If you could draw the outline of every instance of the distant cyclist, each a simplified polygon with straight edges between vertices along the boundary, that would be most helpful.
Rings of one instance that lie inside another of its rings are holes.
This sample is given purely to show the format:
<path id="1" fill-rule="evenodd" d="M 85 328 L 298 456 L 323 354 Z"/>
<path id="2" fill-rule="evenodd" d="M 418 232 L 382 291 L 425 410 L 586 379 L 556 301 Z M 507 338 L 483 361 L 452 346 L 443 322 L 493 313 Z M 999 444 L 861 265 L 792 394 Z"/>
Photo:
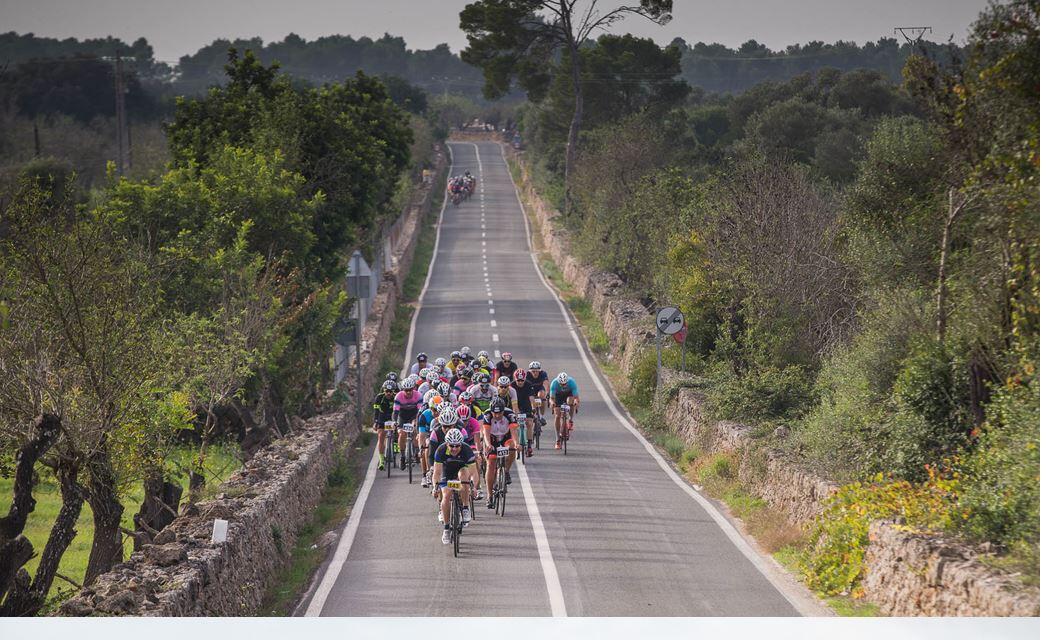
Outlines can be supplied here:
<path id="1" fill-rule="evenodd" d="M 516 395 L 517 405 L 519 408 L 519 413 L 523 413 L 527 418 L 526 429 L 527 441 L 525 454 L 529 457 L 533 456 L 534 425 L 535 409 L 533 405 L 534 396 L 531 395 L 533 391 L 534 387 L 527 382 L 528 375 L 524 370 L 519 369 L 514 372 L 514 379 L 512 388 Z"/>
<path id="2" fill-rule="evenodd" d="M 504 376 L 512 381 L 513 375 L 518 368 L 517 364 L 512 359 L 512 353 L 506 351 L 501 353 L 501 359 L 495 366 L 498 378 Z"/>
<path id="3" fill-rule="evenodd" d="M 485 373 L 480 373 L 477 379 L 479 381 L 468 389 L 474 403 L 482 412 L 488 411 L 489 407 L 497 392 L 494 386 L 490 384 L 491 380 L 489 375 Z"/>
<path id="4" fill-rule="evenodd" d="M 577 384 L 566 372 L 560 372 L 550 386 L 550 401 L 555 419 L 555 424 L 558 435 L 567 439 L 573 427 L 573 418 L 579 407 L 580 399 Z M 561 408 L 564 404 L 568 406 L 568 411 L 564 412 Z M 554 448 L 560 449 L 559 438 Z"/>
<path id="5" fill-rule="evenodd" d="M 488 497 L 487 508 L 494 509 L 494 503 L 491 497 L 495 479 L 497 455 L 497 449 L 504 446 L 509 448 L 506 464 L 507 473 L 506 478 L 508 485 L 512 481 L 509 472 L 515 459 L 515 453 L 519 446 L 517 440 L 515 418 L 507 414 L 505 405 L 499 400 L 494 400 L 491 405 L 489 413 L 484 416 L 483 429 L 483 435 L 486 453 L 488 460 L 486 478 Z"/>
<path id="6" fill-rule="evenodd" d="M 400 469 L 403 470 L 406 466 L 405 449 L 407 434 L 400 428 L 408 424 L 415 424 L 418 414 L 423 410 L 423 396 L 415 387 L 410 378 L 401 382 L 401 391 L 394 397 L 394 408 L 393 419 L 396 423 L 399 431 L 398 440 L 400 455 Z"/>
<path id="7" fill-rule="evenodd" d="M 426 353 L 420 352 L 416 357 L 416 362 L 411 365 L 410 372 L 412 374 L 421 375 L 420 371 L 428 366 L 428 357 Z"/>

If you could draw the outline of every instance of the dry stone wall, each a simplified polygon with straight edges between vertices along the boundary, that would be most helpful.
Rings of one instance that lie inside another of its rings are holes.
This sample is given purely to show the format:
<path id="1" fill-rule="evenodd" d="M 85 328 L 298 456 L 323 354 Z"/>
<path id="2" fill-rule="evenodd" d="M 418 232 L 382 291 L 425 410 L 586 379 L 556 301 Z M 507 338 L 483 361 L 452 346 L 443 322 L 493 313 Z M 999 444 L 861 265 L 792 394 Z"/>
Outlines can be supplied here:
<path id="1" fill-rule="evenodd" d="M 310 521 L 336 462 L 336 442 L 353 440 L 361 429 L 355 420 L 355 398 L 350 387 L 350 402 L 334 411 L 306 421 L 295 420 L 296 433 L 263 448 L 221 486 L 218 496 L 179 516 L 149 544 L 62 605 L 61 615 L 210 616 L 256 615 L 270 585 L 287 562 L 300 530 Z M 419 192 L 407 211 L 392 267 L 384 276 L 362 336 L 367 346 L 361 355 L 366 380 L 373 380 L 388 340 L 399 293 L 411 265 L 419 231 L 435 189 L 443 182 L 437 180 Z M 229 528 L 225 543 L 211 544 L 214 519 L 228 520 Z M 436 175 L 442 175 L 447 163 L 442 152 L 437 158 Z"/>
<path id="2" fill-rule="evenodd" d="M 888 615 L 912 616 L 1009 615 L 1039 615 L 1038 590 L 1023 588 L 1015 578 L 977 562 L 975 550 L 933 537 L 907 532 L 891 522 L 877 522 L 871 528 L 864 583 L 865 594 Z M 838 489 L 837 485 L 798 465 L 772 446 L 756 447 L 749 426 L 729 421 L 711 421 L 704 416 L 702 392 L 691 387 L 675 373 L 664 371 L 663 378 L 671 392 L 661 408 L 665 422 L 677 431 L 682 440 L 707 452 L 733 453 L 740 458 L 739 478 L 751 492 L 782 511 L 791 523 L 802 525 L 813 520 L 822 510 L 824 501 Z M 577 294 L 590 301 L 607 334 L 612 350 L 628 372 L 633 370 L 643 352 L 653 344 L 654 330 L 650 328 L 652 314 L 637 300 L 627 296 L 625 284 L 618 277 L 585 264 L 572 254 L 568 236 L 553 223 L 560 214 L 541 198 L 529 180 L 527 168 L 521 154 L 504 144 L 502 150 L 523 176 L 523 184 L 518 186 L 522 200 L 534 215 L 543 246 Z"/>

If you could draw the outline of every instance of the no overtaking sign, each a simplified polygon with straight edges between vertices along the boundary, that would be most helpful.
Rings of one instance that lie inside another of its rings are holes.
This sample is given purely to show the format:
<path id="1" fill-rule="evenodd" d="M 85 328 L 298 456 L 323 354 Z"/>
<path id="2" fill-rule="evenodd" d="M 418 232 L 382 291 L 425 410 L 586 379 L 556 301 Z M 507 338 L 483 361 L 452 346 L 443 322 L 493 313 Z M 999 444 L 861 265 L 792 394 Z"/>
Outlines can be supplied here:
<path id="1" fill-rule="evenodd" d="M 681 331 L 684 327 L 684 316 L 678 307 L 663 307 L 658 310 L 656 317 L 656 327 L 661 334 L 666 335 L 672 335 Z"/>

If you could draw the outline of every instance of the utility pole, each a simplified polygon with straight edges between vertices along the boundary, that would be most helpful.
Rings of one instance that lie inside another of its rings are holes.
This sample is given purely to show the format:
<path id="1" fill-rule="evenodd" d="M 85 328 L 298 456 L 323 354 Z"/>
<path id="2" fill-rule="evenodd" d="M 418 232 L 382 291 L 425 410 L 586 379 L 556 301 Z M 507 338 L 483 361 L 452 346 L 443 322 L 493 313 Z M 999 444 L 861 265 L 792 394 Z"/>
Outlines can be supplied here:
<path id="1" fill-rule="evenodd" d="M 125 155 L 126 141 L 126 120 L 123 63 L 122 58 L 118 52 L 115 58 L 115 105 L 117 125 L 117 172 L 119 176 L 123 176 L 126 169 Z"/>
<path id="2" fill-rule="evenodd" d="M 894 33 L 901 35 L 911 46 L 920 42 L 926 33 L 931 33 L 932 30 L 930 26 L 921 26 L 919 27 L 897 27 L 894 29 Z"/>

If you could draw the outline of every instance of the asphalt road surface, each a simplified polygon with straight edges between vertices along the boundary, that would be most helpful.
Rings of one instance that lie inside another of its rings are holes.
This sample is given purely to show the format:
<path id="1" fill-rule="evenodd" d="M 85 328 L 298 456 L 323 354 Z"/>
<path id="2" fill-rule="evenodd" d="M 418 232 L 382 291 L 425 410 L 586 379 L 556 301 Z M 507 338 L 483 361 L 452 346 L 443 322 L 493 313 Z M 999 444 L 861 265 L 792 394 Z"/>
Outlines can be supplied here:
<path id="1" fill-rule="evenodd" d="M 460 558 L 441 542 L 435 502 L 427 490 L 407 482 L 407 473 L 394 470 L 392 479 L 370 470 L 344 534 L 311 599 L 307 615 L 342 616 L 449 616 L 484 611 L 491 616 L 789 616 L 812 612 L 779 573 L 749 547 L 720 514 L 678 477 L 628 428 L 577 346 L 577 337 L 558 302 L 539 276 L 529 250 L 525 219 L 499 145 L 485 143 L 450 143 L 454 174 L 469 170 L 479 179 L 474 197 L 458 206 L 446 203 L 433 266 L 417 317 L 410 353 L 425 351 L 432 359 L 468 344 L 473 351 L 510 351 L 520 367 L 539 359 L 552 377 L 565 370 L 578 381 L 582 404 L 567 456 L 553 450 L 549 437 L 523 471 L 517 462 L 504 518 L 478 504 L 477 519 L 463 532 Z"/>

